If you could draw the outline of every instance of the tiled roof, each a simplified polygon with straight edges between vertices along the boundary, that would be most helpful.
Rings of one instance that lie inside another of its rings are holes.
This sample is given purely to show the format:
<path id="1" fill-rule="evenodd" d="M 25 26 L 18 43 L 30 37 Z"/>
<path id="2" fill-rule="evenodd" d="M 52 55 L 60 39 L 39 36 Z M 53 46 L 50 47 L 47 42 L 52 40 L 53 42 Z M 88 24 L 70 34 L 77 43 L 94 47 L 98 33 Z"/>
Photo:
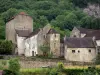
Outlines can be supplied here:
<path id="1" fill-rule="evenodd" d="M 40 29 L 38 29 L 36 30 L 29 34 L 29 35 L 26 39 L 31 37 L 39 33 Z"/>
<path id="2" fill-rule="evenodd" d="M 95 45 L 91 37 L 86 37 L 84 38 L 66 38 L 65 41 L 64 41 L 68 48 L 94 48 L 95 46 Z"/>
<path id="3" fill-rule="evenodd" d="M 48 34 L 59 33 L 57 31 L 51 28 L 48 32 Z"/>
<path id="4" fill-rule="evenodd" d="M 25 37 L 29 36 L 30 33 L 32 33 L 28 30 L 16 30 L 16 34 L 17 32 L 18 36 Z"/>
<path id="5" fill-rule="evenodd" d="M 89 29 L 83 28 L 76 28 L 82 33 L 86 33 L 90 31 L 95 31 L 93 29 Z"/>
<path id="6" fill-rule="evenodd" d="M 85 37 L 94 37 L 95 35 L 96 39 L 96 40 L 100 40 L 100 30 L 94 30 L 96 31 L 91 31 L 87 32 Z"/>
<path id="7" fill-rule="evenodd" d="M 96 39 L 96 40 L 100 40 L 100 30 L 87 29 L 83 28 L 78 28 L 78 29 L 81 33 L 85 33 L 87 35 L 84 37 L 94 37 L 95 35 Z"/>

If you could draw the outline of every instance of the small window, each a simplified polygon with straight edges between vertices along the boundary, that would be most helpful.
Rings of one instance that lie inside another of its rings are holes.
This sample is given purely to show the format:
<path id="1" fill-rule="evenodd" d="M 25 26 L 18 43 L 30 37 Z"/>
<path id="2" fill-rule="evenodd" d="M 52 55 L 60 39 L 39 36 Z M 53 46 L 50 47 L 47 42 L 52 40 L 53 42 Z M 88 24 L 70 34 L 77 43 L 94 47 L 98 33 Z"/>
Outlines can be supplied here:
<path id="1" fill-rule="evenodd" d="M 91 50 L 88 51 L 91 53 Z"/>
<path id="2" fill-rule="evenodd" d="M 72 50 L 72 53 L 75 53 L 75 50 Z"/>
<path id="3" fill-rule="evenodd" d="M 55 36 L 56 38 L 56 33 Z"/>
<path id="4" fill-rule="evenodd" d="M 80 53 L 80 51 L 78 49 L 78 53 Z"/>
<path id="5" fill-rule="evenodd" d="M 76 37 L 76 35 L 73 36 Z"/>

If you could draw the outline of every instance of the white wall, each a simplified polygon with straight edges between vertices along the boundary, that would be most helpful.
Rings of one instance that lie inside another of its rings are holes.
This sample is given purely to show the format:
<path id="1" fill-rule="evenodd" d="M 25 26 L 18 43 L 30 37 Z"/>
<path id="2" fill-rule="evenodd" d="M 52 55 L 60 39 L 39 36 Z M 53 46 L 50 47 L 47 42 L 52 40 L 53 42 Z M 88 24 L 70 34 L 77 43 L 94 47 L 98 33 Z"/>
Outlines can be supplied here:
<path id="1" fill-rule="evenodd" d="M 94 48 L 65 48 L 65 50 L 64 54 L 65 52 L 64 56 L 66 60 L 70 61 L 74 61 L 87 62 L 91 62 L 96 56 L 96 49 Z M 72 50 L 75 50 L 75 53 L 72 53 Z M 88 51 L 91 50 L 91 52 Z M 78 52 L 79 51 L 81 52 Z"/>
<path id="2" fill-rule="evenodd" d="M 97 46 L 100 46 L 100 40 L 96 40 Z"/>
<path id="3" fill-rule="evenodd" d="M 25 37 L 21 37 L 17 35 L 17 43 L 18 51 L 18 55 L 20 55 L 24 54 L 25 46 L 25 39 L 24 41 Z"/>
<path id="4" fill-rule="evenodd" d="M 25 40 L 25 45 L 26 47 L 25 52 L 25 56 L 34 56 L 32 55 L 36 56 L 37 53 L 38 55 L 37 44 L 37 35 L 35 35 Z M 34 51 L 34 55 L 33 52 L 32 51 Z"/>

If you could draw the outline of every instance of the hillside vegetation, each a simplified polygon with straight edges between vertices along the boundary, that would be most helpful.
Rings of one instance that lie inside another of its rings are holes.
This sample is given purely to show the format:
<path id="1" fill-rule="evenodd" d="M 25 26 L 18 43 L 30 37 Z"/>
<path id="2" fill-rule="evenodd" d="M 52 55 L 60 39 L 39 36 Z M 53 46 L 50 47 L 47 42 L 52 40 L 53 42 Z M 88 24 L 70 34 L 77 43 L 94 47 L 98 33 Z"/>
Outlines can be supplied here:
<path id="1" fill-rule="evenodd" d="M 74 26 L 87 28 L 98 29 L 100 28 L 100 23 L 99 18 L 96 18 L 92 16 L 88 16 L 87 14 L 82 11 L 83 7 L 85 8 L 88 4 L 89 3 L 100 3 L 100 0 L 0 0 L 0 39 L 5 39 L 5 26 L 6 22 L 8 22 L 12 17 L 20 12 L 24 11 L 25 12 L 31 16 L 32 16 L 34 23 L 34 29 L 37 29 L 44 26 L 48 23 L 50 23 L 54 29 L 55 28 L 60 34 L 61 32 L 61 36 L 67 35 L 68 36 L 70 32 L 73 28 Z"/>

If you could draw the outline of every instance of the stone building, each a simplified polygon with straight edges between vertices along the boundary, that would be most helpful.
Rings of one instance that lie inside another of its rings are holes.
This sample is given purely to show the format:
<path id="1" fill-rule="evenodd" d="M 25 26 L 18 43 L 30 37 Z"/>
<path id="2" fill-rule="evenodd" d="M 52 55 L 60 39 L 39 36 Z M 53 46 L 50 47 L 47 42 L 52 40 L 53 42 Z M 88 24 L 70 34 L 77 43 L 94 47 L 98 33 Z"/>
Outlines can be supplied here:
<path id="1" fill-rule="evenodd" d="M 93 37 L 96 41 L 97 46 L 100 46 L 100 30 L 87 29 L 83 28 L 77 28 L 75 26 L 70 35 L 70 37 L 82 38 L 87 37 Z"/>
<path id="2" fill-rule="evenodd" d="M 25 41 L 26 37 L 28 37 L 31 32 L 28 30 L 16 30 L 16 32 L 17 36 L 16 34 L 17 42 L 17 47 L 15 53 L 17 53 L 19 55 L 24 55 L 25 53 L 25 49 L 26 49 L 25 45 Z"/>
<path id="3" fill-rule="evenodd" d="M 44 27 L 36 30 L 32 32 L 28 30 L 22 29 L 24 30 L 17 30 L 16 28 L 17 38 L 17 51 L 15 52 L 18 52 L 18 55 L 24 55 L 28 57 L 32 56 L 41 55 L 43 54 L 41 50 L 40 51 L 40 46 L 45 45 L 46 42 L 48 42 L 47 45 L 49 45 L 50 49 L 50 53 L 54 54 L 53 55 L 53 57 L 59 57 L 60 55 L 60 35 L 61 34 L 57 33 L 54 29 L 53 30 L 49 24 Z"/>
<path id="4" fill-rule="evenodd" d="M 73 61 L 86 62 L 90 62 L 94 61 L 95 57 L 96 59 L 97 52 L 95 44 L 95 40 L 94 42 L 93 38 L 89 37 L 84 37 L 86 38 L 65 38 L 64 41 L 65 47 L 64 56 L 67 61 Z"/>
<path id="5" fill-rule="evenodd" d="M 7 40 L 11 40 L 15 45 L 17 41 L 16 36 L 16 31 L 14 30 L 21 30 L 26 29 L 30 31 L 31 33 L 33 30 L 33 19 L 28 15 L 23 12 L 20 13 L 13 18 L 8 22 L 6 24 L 6 38 Z"/>
<path id="6" fill-rule="evenodd" d="M 37 30 L 33 32 L 27 37 L 26 36 L 25 43 L 25 48 L 26 46 L 25 51 L 25 56 L 29 57 L 30 56 L 35 56 L 39 54 L 38 40 L 39 40 L 38 38 L 40 33 L 40 29 Z M 40 40 L 40 41 L 41 41 L 42 40 Z"/>
<path id="7" fill-rule="evenodd" d="M 60 34 L 56 31 L 54 29 L 50 29 L 47 34 L 48 41 L 50 46 L 50 53 L 54 54 L 53 55 L 53 57 L 60 57 Z"/>

